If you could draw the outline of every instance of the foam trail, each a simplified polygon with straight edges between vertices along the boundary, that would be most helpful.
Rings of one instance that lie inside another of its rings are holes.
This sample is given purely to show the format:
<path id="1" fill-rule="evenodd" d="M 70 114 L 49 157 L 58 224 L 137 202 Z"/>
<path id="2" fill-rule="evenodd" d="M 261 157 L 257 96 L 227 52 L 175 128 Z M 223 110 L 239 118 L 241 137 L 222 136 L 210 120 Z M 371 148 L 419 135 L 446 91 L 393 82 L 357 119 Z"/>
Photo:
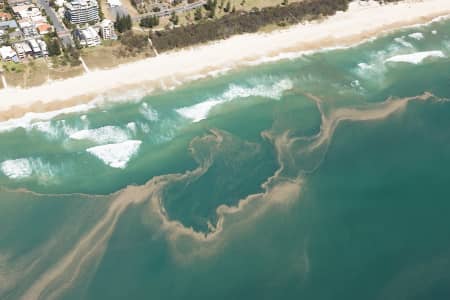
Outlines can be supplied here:
<path id="1" fill-rule="evenodd" d="M 139 109 L 139 111 L 147 120 L 155 122 L 158 121 L 159 117 L 158 112 L 146 103 L 144 102 Z"/>
<path id="2" fill-rule="evenodd" d="M 398 37 L 394 39 L 396 42 L 404 46 L 404 47 L 413 48 L 414 46 L 410 43 L 406 41 L 404 36 L 402 37 Z"/>
<path id="3" fill-rule="evenodd" d="M 409 34 L 408 36 L 414 39 L 418 40 L 422 40 L 424 37 L 423 33 L 419 32 L 417 32 L 415 33 Z"/>

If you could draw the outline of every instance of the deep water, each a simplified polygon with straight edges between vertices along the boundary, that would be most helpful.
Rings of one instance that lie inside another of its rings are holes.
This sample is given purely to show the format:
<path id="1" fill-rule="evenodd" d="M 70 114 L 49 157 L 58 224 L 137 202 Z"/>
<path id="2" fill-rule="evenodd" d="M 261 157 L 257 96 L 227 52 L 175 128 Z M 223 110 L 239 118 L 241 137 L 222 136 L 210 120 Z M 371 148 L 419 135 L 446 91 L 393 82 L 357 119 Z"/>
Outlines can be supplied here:
<path id="1" fill-rule="evenodd" d="M 203 79 L 145 96 L 123 96 L 127 101 L 91 105 L 90 109 L 49 118 L 47 114 L 0 123 L 0 299 L 366 299 L 450 299 L 450 46 L 450 21 L 441 21 L 430 25 L 402 30 L 348 49 L 336 49 L 228 72 L 217 77 Z M 413 63 L 414 58 L 425 53 L 426 59 Z M 400 56 L 405 62 L 387 62 Z"/>

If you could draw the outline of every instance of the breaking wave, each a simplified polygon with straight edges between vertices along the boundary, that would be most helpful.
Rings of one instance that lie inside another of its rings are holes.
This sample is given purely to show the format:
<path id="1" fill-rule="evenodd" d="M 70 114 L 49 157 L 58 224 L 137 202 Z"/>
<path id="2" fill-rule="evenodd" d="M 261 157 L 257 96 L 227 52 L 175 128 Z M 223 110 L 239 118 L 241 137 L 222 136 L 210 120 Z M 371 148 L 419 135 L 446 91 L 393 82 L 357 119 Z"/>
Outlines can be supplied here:
<path id="1" fill-rule="evenodd" d="M 50 164 L 44 162 L 38 158 L 20 158 L 16 159 L 3 161 L 0 165 L 0 169 L 4 175 L 11 179 L 16 180 L 26 179 L 32 177 L 37 177 L 38 181 L 43 182 L 48 180 L 54 176 L 54 171 Z"/>
<path id="2" fill-rule="evenodd" d="M 156 121 L 158 121 L 159 117 L 158 112 L 146 103 L 144 103 L 146 102 L 142 103 L 139 109 L 139 111 L 147 120 L 155 122 Z"/>
<path id="3" fill-rule="evenodd" d="M 220 96 L 216 98 L 212 98 L 194 105 L 177 109 L 176 112 L 185 118 L 197 122 L 206 119 L 211 110 L 215 107 L 222 104 L 239 99 L 251 97 L 261 97 L 278 100 L 280 99 L 285 91 L 292 89 L 293 85 L 292 81 L 289 79 L 283 79 L 271 85 L 260 84 L 253 87 L 246 87 L 233 84 Z"/>
<path id="4" fill-rule="evenodd" d="M 97 144 L 120 143 L 129 140 L 130 137 L 128 131 L 116 126 L 105 126 L 100 128 L 92 129 L 88 129 L 75 132 L 68 137 L 74 140 L 86 140 L 91 141 Z"/>
<path id="5" fill-rule="evenodd" d="M 34 129 L 40 129 L 46 132 L 50 132 L 50 128 L 48 124 L 42 122 L 44 121 L 48 121 L 62 115 L 86 112 L 93 109 L 97 107 L 93 102 L 92 103 L 84 104 L 75 106 L 53 111 L 42 113 L 38 113 L 30 112 L 19 118 L 11 119 L 6 121 L 0 122 L 0 132 L 6 132 L 21 128 L 28 130 L 34 126 Z M 32 125 L 37 124 L 39 125 Z"/>
<path id="6" fill-rule="evenodd" d="M 110 144 L 88 148 L 86 151 L 99 159 L 107 165 L 113 168 L 125 169 L 128 163 L 138 151 L 142 142 L 138 140 L 130 140 L 119 143 Z"/>
<path id="7" fill-rule="evenodd" d="M 410 54 L 400 55 L 394 56 L 389 58 L 384 62 L 400 62 L 414 64 L 418 64 L 422 63 L 425 59 L 430 58 L 446 58 L 445 54 L 441 51 L 425 51 L 421 52 L 418 52 Z"/>

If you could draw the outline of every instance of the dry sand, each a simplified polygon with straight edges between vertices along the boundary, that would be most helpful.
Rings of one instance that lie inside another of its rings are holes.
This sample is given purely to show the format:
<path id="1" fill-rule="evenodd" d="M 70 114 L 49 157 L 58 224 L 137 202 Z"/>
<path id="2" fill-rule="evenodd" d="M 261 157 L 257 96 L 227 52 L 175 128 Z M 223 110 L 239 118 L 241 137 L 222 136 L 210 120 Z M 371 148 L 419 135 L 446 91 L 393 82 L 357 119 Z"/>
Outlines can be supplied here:
<path id="1" fill-rule="evenodd" d="M 328 47 L 341 46 L 348 46 L 390 31 L 408 26 L 427 23 L 436 18 L 450 15 L 450 0 L 407 0 L 396 4 L 380 5 L 374 2 L 353 2 L 347 12 L 341 12 L 324 20 L 293 26 L 287 29 L 274 32 L 239 35 L 225 40 L 176 51 L 171 51 L 155 57 L 123 65 L 107 70 L 95 70 L 80 76 L 59 81 L 49 82 L 43 85 L 26 89 L 10 88 L 0 90 L 0 119 L 6 119 L 22 115 L 28 111 L 43 112 L 87 102 L 101 95 L 113 95 L 122 93 L 131 89 L 141 89 L 148 92 L 154 88 L 178 84 L 212 72 L 270 60 L 279 57 L 284 53 L 317 50 Z"/>

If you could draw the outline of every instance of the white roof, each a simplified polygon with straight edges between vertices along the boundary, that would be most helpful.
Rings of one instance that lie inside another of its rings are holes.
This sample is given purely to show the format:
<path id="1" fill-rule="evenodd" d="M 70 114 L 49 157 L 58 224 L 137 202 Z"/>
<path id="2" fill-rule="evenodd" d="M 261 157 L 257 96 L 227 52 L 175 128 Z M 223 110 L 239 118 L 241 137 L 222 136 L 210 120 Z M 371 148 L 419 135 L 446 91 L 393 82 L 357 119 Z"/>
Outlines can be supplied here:
<path id="1" fill-rule="evenodd" d="M 107 3 L 112 7 L 120 6 L 122 5 L 120 0 L 107 0 Z"/>
<path id="2" fill-rule="evenodd" d="M 42 51 L 47 51 L 47 47 L 45 42 L 41 40 L 37 40 L 38 43 Z"/>
<path id="3" fill-rule="evenodd" d="M 17 51 L 21 51 L 21 50 L 26 52 L 30 52 L 32 51 L 30 47 L 27 43 L 23 42 L 19 42 L 21 43 L 15 43 L 14 46 L 15 47 Z"/>
<path id="4" fill-rule="evenodd" d="M 33 51 L 36 49 L 40 48 L 39 47 L 35 39 L 32 39 L 28 40 L 28 41 L 30 45 L 32 49 L 33 47 Z"/>
<path id="5" fill-rule="evenodd" d="M 0 48 L 0 54 L 3 59 L 8 59 L 13 57 L 17 55 L 15 51 L 9 46 L 4 46 Z"/>
<path id="6" fill-rule="evenodd" d="M 100 25 L 103 27 L 112 26 L 113 24 L 113 22 L 112 21 L 108 19 L 104 19 L 101 23 Z"/>
<path id="7" fill-rule="evenodd" d="M 121 4 L 120 0 L 107 0 L 107 1 L 110 7 L 111 5 L 111 7 L 118 6 L 122 6 L 122 2 Z"/>
<path id="8" fill-rule="evenodd" d="M 87 39 L 92 39 L 97 37 L 98 35 L 98 34 L 94 28 L 90 27 L 81 30 L 82 35 Z"/>

